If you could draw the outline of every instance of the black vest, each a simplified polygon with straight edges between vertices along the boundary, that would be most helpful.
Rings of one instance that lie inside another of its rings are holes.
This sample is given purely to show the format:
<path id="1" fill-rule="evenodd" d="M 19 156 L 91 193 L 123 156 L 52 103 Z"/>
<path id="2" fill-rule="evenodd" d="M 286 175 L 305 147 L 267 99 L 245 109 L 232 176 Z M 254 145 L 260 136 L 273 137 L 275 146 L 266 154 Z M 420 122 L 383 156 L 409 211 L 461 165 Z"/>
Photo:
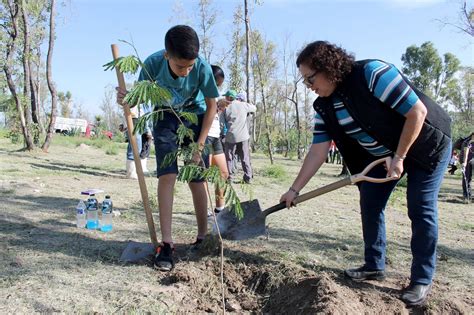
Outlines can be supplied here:
<path id="1" fill-rule="evenodd" d="M 351 116 L 367 134 L 393 152 L 397 149 L 399 140 L 406 118 L 382 102 L 374 96 L 367 86 L 364 71 L 364 65 L 373 60 L 356 61 L 350 74 L 339 84 L 334 92 L 340 97 Z M 406 161 L 415 163 L 426 170 L 433 171 L 441 160 L 444 152 L 451 142 L 450 135 L 450 128 L 451 120 L 447 113 L 437 104 L 423 93 L 419 91 L 404 77 L 405 80 L 414 91 L 427 108 L 427 115 L 420 134 L 410 148 L 408 152 Z M 371 155 L 354 139 L 347 135 L 339 124 L 335 112 L 331 96 L 329 97 L 318 97 L 313 104 L 314 109 L 320 114 L 325 123 L 327 131 L 335 142 L 352 174 L 361 172 L 368 163 L 379 158 Z"/>

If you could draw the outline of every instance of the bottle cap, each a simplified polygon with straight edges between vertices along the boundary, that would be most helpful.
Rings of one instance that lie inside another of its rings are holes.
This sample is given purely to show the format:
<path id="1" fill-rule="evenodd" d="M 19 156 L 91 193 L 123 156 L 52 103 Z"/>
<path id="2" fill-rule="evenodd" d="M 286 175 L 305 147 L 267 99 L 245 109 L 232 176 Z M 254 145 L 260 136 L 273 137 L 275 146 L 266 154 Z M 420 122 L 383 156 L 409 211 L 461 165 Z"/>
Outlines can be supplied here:
<path id="1" fill-rule="evenodd" d="M 106 199 L 110 199 L 110 195 L 106 195 L 105 197 Z"/>

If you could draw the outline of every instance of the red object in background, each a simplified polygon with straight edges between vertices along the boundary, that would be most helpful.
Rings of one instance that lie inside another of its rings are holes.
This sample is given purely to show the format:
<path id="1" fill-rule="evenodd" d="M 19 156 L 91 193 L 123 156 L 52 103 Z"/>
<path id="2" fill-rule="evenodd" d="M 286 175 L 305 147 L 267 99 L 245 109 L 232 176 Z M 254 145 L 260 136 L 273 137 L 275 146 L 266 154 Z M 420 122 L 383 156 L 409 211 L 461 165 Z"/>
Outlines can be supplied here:
<path id="1" fill-rule="evenodd" d="M 90 138 L 91 134 L 91 124 L 87 124 L 86 130 L 85 133 L 85 137 Z"/>
<path id="2" fill-rule="evenodd" d="M 102 131 L 103 135 L 104 135 L 110 139 L 111 140 L 112 140 L 113 134 L 111 131 Z"/>

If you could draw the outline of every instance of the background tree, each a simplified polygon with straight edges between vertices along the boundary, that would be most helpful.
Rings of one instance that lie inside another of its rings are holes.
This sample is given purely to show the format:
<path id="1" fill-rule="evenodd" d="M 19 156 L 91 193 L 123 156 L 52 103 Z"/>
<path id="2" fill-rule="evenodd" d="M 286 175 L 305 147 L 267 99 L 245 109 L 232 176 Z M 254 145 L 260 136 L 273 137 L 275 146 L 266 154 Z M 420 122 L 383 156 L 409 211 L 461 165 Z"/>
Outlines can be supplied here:
<path id="1" fill-rule="evenodd" d="M 265 137 L 266 151 L 270 159 L 270 163 L 273 164 L 273 145 L 270 125 L 272 116 L 268 109 L 270 105 L 267 101 L 267 96 L 270 80 L 277 69 L 277 61 L 275 55 L 276 45 L 270 41 L 267 42 L 257 30 L 252 33 L 252 45 L 253 49 L 252 58 L 252 64 L 253 72 L 255 76 L 254 80 L 258 83 L 259 90 L 261 98 L 262 109 L 261 118 L 265 131 Z"/>
<path id="2" fill-rule="evenodd" d="M 460 1 L 460 8 L 458 21 L 453 22 L 445 21 L 438 19 L 436 20 L 444 26 L 451 26 L 463 32 L 464 32 L 474 38 L 474 8 L 472 5 L 470 6 L 467 5 L 467 1 Z"/>
<path id="3" fill-rule="evenodd" d="M 60 115 L 61 117 L 65 117 L 67 118 L 72 117 L 72 95 L 70 91 L 65 92 L 67 93 L 62 92 L 58 92 L 57 99 L 58 97 L 58 102 L 60 106 Z"/>
<path id="4" fill-rule="evenodd" d="M 55 35 L 55 0 L 51 0 L 49 10 L 50 14 L 49 23 L 49 33 L 48 48 L 46 68 L 46 74 L 48 87 L 51 95 L 51 113 L 47 130 L 47 133 L 45 141 L 43 144 L 42 149 L 45 152 L 47 152 L 49 148 L 54 131 L 54 125 L 56 120 L 57 100 L 57 94 L 55 85 L 52 78 L 52 59 L 54 47 Z"/>
<path id="5" fill-rule="evenodd" d="M 416 87 L 435 100 L 446 107 L 450 100 L 445 97 L 449 96 L 446 92 L 447 86 L 453 83 L 456 79 L 454 74 L 460 69 L 460 61 L 452 53 L 446 53 L 442 60 L 432 42 L 425 42 L 419 48 L 415 45 L 409 46 L 401 58 L 403 65 L 402 71 L 414 84 Z"/>
<path id="6" fill-rule="evenodd" d="M 215 8 L 212 4 L 212 0 L 199 0 L 198 7 L 198 15 L 199 19 L 198 24 L 198 30 L 200 42 L 200 52 L 204 57 L 210 64 L 212 63 L 211 56 L 214 48 L 214 44 L 212 40 L 215 36 L 213 30 L 215 26 L 218 13 Z"/>
<path id="7" fill-rule="evenodd" d="M 105 91 L 100 108 L 102 112 L 103 121 L 104 127 L 106 129 L 114 132 L 114 134 L 118 132 L 118 127 L 122 120 L 123 112 L 122 114 L 121 109 L 116 103 L 116 98 L 115 89 L 112 87 L 108 87 Z"/>
<path id="8" fill-rule="evenodd" d="M 242 77 L 243 70 L 242 59 L 243 43 L 244 43 L 241 32 L 241 24 L 243 19 L 242 14 L 242 6 L 238 5 L 234 13 L 233 18 L 233 31 L 231 39 L 231 44 L 232 48 L 231 57 L 227 66 L 230 71 L 229 76 L 228 84 L 230 89 L 233 89 L 237 91 L 241 91 L 243 87 L 243 75 Z"/>
<path id="9" fill-rule="evenodd" d="M 17 47 L 19 41 L 20 31 L 19 26 L 21 15 L 21 4 L 16 1 L 7 0 L 2 3 L 2 18 L 1 25 L 4 26 L 0 29 L 5 32 L 5 44 L 3 69 L 9 90 L 15 103 L 19 118 L 21 131 L 23 135 L 26 149 L 31 151 L 34 147 L 34 144 L 30 126 L 25 116 L 25 100 L 19 89 L 18 85 L 15 79 L 15 59 L 18 54 Z"/>
<path id="10" fill-rule="evenodd" d="M 446 92 L 450 101 L 450 108 L 455 109 L 450 112 L 450 114 L 453 120 L 452 129 L 452 137 L 454 140 L 467 135 L 474 131 L 474 67 L 463 67 L 460 72 L 460 79 L 455 81 L 448 85 Z"/>

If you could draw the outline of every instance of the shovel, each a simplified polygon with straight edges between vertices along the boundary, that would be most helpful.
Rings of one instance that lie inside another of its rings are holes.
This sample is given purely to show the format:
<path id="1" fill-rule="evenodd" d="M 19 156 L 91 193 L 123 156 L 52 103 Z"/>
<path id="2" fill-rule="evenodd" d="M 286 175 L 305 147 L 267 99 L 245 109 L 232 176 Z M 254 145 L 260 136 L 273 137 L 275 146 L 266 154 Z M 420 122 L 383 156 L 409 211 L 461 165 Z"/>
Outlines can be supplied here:
<path id="1" fill-rule="evenodd" d="M 151 243 L 143 243 L 130 241 L 123 252 L 120 260 L 124 262 L 137 262 L 151 255 L 155 252 L 155 248 L 158 247 L 158 243 L 150 204 L 145 179 L 142 168 L 138 149 L 135 137 L 132 132 L 134 128 L 129 105 L 122 104 L 128 130 L 128 138 L 132 147 L 138 181 L 145 212 L 147 224 L 150 236 Z M 126 87 L 123 74 L 116 67 L 116 74 L 120 88 L 125 89 Z M 118 46 L 112 43 L 111 47 L 113 57 L 116 61 L 119 57 L 119 53 Z"/>
<path id="2" fill-rule="evenodd" d="M 241 203 L 242 208 L 245 216 L 240 220 L 227 208 L 218 214 L 216 218 L 218 227 L 223 238 L 231 240 L 241 240 L 255 237 L 266 233 L 265 219 L 270 214 L 286 208 L 286 204 L 283 202 L 276 205 L 263 211 L 261 209 L 257 199 Z M 365 181 L 376 183 L 382 183 L 393 180 L 399 179 L 399 177 L 373 178 L 365 175 L 374 167 L 379 164 L 385 163 L 388 169 L 392 160 L 389 156 L 372 162 L 360 173 L 350 176 L 338 181 L 311 191 L 296 197 L 293 203 L 297 204 L 348 185 L 354 184 L 358 182 Z"/>

